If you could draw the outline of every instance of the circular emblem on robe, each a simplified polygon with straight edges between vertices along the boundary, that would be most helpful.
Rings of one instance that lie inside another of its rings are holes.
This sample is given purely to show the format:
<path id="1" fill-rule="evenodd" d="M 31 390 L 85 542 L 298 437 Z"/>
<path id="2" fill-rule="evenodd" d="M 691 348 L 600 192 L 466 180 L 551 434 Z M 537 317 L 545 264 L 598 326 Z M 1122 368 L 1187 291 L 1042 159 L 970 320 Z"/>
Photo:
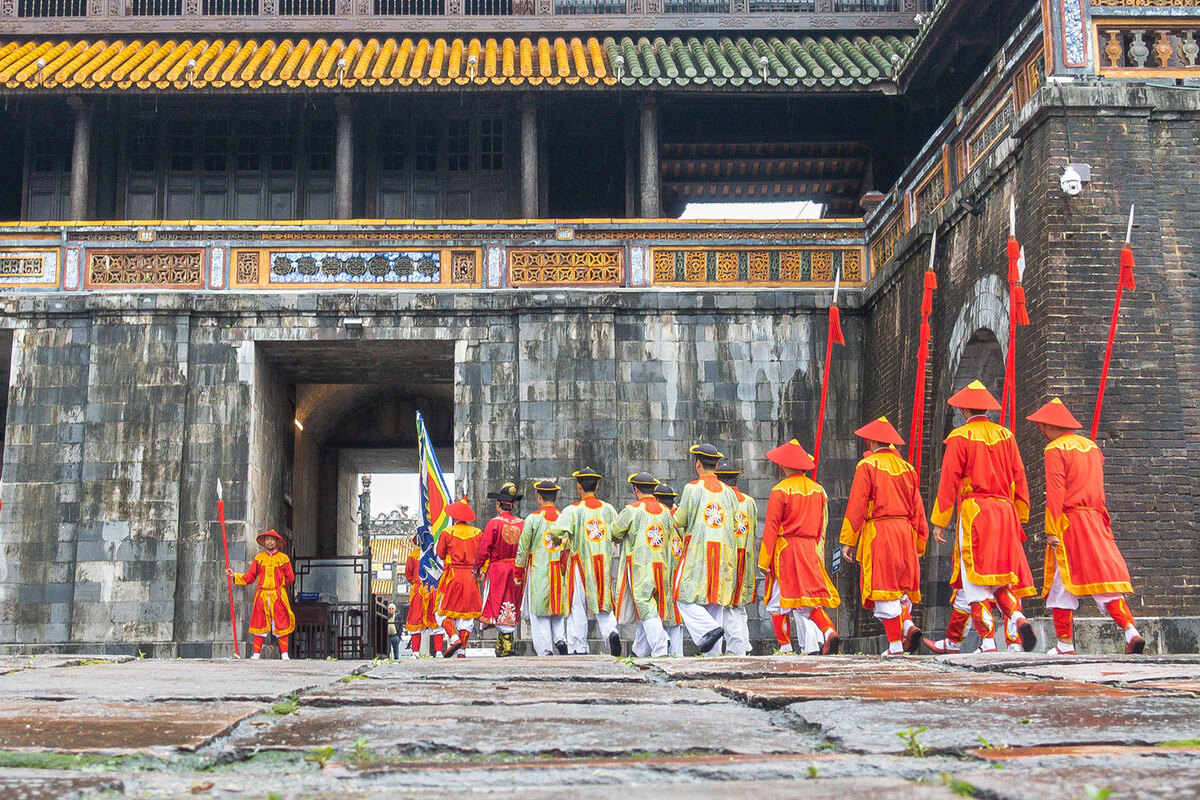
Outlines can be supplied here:
<path id="1" fill-rule="evenodd" d="M 740 538 L 744 538 L 747 534 L 749 530 L 749 517 L 747 513 L 739 510 L 736 515 L 737 519 L 737 536 Z"/>
<path id="2" fill-rule="evenodd" d="M 501 537 L 506 544 L 514 545 L 518 544 L 521 536 L 521 526 L 510 523 L 506 523 L 501 526 L 500 533 Z"/>
<path id="3" fill-rule="evenodd" d="M 725 522 L 725 512 L 720 504 L 714 502 L 705 507 L 704 514 L 704 520 L 706 525 L 711 528 L 719 528 L 723 526 Z"/>
<path id="4" fill-rule="evenodd" d="M 550 537 L 549 530 L 543 533 L 543 543 L 546 550 L 550 552 L 557 552 L 561 550 L 563 546 L 562 543 L 557 543 Z"/>
<path id="5" fill-rule="evenodd" d="M 672 533 L 670 542 L 672 555 L 676 558 L 682 558 L 684 551 L 683 541 L 679 533 Z"/>
<path id="6" fill-rule="evenodd" d="M 602 520 L 593 518 L 588 520 L 585 526 L 586 535 L 589 541 L 596 542 L 602 541 L 605 535 L 606 527 Z"/>
<path id="7" fill-rule="evenodd" d="M 666 538 L 666 531 L 662 526 L 656 523 L 648 527 L 645 532 L 647 544 L 652 548 L 656 550 L 663 548 Z"/>

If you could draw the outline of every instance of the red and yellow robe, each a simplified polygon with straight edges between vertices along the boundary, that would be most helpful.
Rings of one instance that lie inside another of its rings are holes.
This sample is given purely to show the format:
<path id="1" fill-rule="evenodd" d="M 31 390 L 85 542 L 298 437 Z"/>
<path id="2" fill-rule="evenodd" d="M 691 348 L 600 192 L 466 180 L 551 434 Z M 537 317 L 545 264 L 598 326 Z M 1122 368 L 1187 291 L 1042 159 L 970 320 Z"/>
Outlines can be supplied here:
<path id="1" fill-rule="evenodd" d="M 243 586 L 258 581 L 250 621 L 249 631 L 252 635 L 261 636 L 274 632 L 276 636 L 286 636 L 293 632 L 296 626 L 295 616 L 291 608 L 286 589 L 295 579 L 289 557 L 278 550 L 273 553 L 261 552 L 256 555 L 247 573 L 234 575 L 236 585 Z"/>
<path id="2" fill-rule="evenodd" d="M 436 619 L 437 597 L 436 586 L 432 590 L 420 579 L 419 570 L 420 550 L 414 550 L 407 559 L 405 569 L 405 578 L 410 587 L 409 607 L 405 627 L 408 632 L 418 632 L 439 627 Z"/>
<path id="3" fill-rule="evenodd" d="M 1061 542 L 1058 548 L 1046 547 L 1043 598 L 1049 593 L 1056 573 L 1060 574 L 1065 589 L 1076 596 L 1099 594 L 1124 594 L 1133 592 L 1128 569 L 1115 541 L 1105 499 L 1102 452 L 1091 440 L 1076 434 L 1067 434 L 1053 441 L 1045 447 L 1046 501 L 1045 528 L 1047 535 L 1057 536 Z"/>
<path id="4" fill-rule="evenodd" d="M 1029 494 L 1025 470 L 1014 438 L 1010 430 L 977 415 L 952 432 L 946 440 L 939 490 L 931 517 L 932 524 L 943 528 L 952 520 L 957 505 L 962 532 L 961 542 L 955 537 L 952 587 L 961 588 L 961 576 L 964 566 L 969 582 L 980 586 L 1008 586 L 1018 598 L 1037 594 L 1022 544 L 1025 536 L 1020 524 L 1029 520 Z"/>
<path id="5" fill-rule="evenodd" d="M 479 587 L 473 576 L 474 559 L 480 545 L 481 533 L 479 529 L 464 523 L 456 523 L 443 531 L 438 541 L 436 551 L 438 556 L 444 560 L 444 570 L 437 590 L 438 602 L 438 613 L 443 617 L 458 619 L 475 619 L 481 617 L 482 599 Z"/>
<path id="6" fill-rule="evenodd" d="M 781 480 L 771 491 L 764 520 L 763 538 L 758 561 L 758 567 L 767 573 L 766 598 L 772 595 L 774 583 L 778 582 L 780 605 L 784 609 L 811 607 L 837 607 L 840 603 L 840 597 L 825 568 L 825 534 L 828 522 L 827 496 L 823 488 L 807 476 L 797 474 Z"/>
<path id="7" fill-rule="evenodd" d="M 892 446 L 869 453 L 857 465 L 840 537 L 840 544 L 857 548 L 862 600 L 866 607 L 875 602 L 897 600 L 906 595 L 914 602 L 920 602 L 920 574 L 919 557 L 925 553 L 928 536 L 928 528 L 915 470 Z"/>
<path id="8" fill-rule="evenodd" d="M 487 599 L 481 615 L 482 622 L 488 625 L 516 626 L 524 594 L 515 581 L 515 561 L 524 521 L 507 511 L 505 511 L 485 524 L 480 545 L 474 559 L 474 569 L 483 570 L 486 563 Z"/>

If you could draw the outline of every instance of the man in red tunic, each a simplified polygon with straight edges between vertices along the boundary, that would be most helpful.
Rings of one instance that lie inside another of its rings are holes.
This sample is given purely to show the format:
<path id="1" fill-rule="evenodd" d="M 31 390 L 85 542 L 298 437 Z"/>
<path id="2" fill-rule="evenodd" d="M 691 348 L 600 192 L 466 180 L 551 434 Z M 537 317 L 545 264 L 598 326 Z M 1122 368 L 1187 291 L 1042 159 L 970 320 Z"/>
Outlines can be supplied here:
<path id="1" fill-rule="evenodd" d="M 928 529 L 915 470 L 895 449 L 905 442 L 886 418 L 882 417 L 856 430 L 856 435 L 867 440 L 868 453 L 857 465 L 840 537 L 844 562 L 853 563 L 855 547 L 859 564 L 862 603 L 883 625 L 889 644 L 885 657 L 915 652 L 920 647 L 922 631 L 911 620 L 911 603 L 920 601 L 920 559 L 926 548 Z"/>
<path id="2" fill-rule="evenodd" d="M 1044 451 L 1046 482 L 1045 527 L 1047 542 L 1042 596 L 1051 610 L 1058 642 L 1049 654 L 1074 654 L 1073 617 L 1081 596 L 1088 595 L 1123 629 L 1127 654 L 1141 654 L 1146 646 L 1123 595 L 1133 592 L 1129 572 L 1115 541 L 1105 499 L 1102 453 L 1093 441 L 1074 432 L 1081 426 L 1057 396 L 1026 419 L 1035 423 L 1049 442 Z"/>
<path id="3" fill-rule="evenodd" d="M 482 598 L 473 573 L 474 560 L 480 544 L 481 531 L 468 524 L 477 518 L 464 498 L 446 507 L 446 513 L 455 523 L 441 532 L 435 551 L 444 563 L 444 569 L 438 588 L 438 614 L 450 641 L 443 654 L 447 658 L 456 655 L 465 657 L 463 650 L 467 645 L 475 620 L 481 616 Z"/>
<path id="4" fill-rule="evenodd" d="M 420 533 L 414 536 L 414 547 L 407 559 L 405 569 L 405 578 L 410 588 L 409 607 L 405 627 L 410 634 L 412 657 L 417 659 L 421 654 L 423 633 L 429 635 L 432 655 L 436 656 L 442 652 L 444 642 L 443 631 L 437 619 L 437 589 L 426 585 L 420 575 Z"/>
<path id="5" fill-rule="evenodd" d="M 796 439 L 768 452 L 767 457 L 784 471 L 785 477 L 772 489 L 767 506 L 758 566 L 766 575 L 767 610 L 773 613 L 791 613 L 804 651 L 837 654 L 841 639 L 825 609 L 840 605 L 840 597 L 825 568 L 824 544 L 828 518 L 828 498 L 823 488 L 804 473 L 815 468 L 815 463 Z M 812 621 L 819 633 L 814 642 L 807 646 L 806 621 Z"/>
<path id="6" fill-rule="evenodd" d="M 939 490 L 931 517 L 935 539 L 945 545 L 945 528 L 957 512 L 958 524 L 954 550 L 954 576 L 950 584 L 956 591 L 956 604 L 967 607 L 981 641 L 979 652 L 995 652 L 995 621 L 987 603 L 994 599 L 1014 627 L 1024 649 L 1029 652 L 1037 642 L 1032 627 L 1021 612 L 1019 598 L 1037 594 L 1022 544 L 1025 537 L 1021 524 L 1029 519 L 1029 496 L 1025 470 L 1012 432 L 988 419 L 986 411 L 1000 409 L 1000 405 L 981 382 L 975 381 L 949 398 L 950 405 L 961 410 L 967 422 L 952 431 L 946 439 Z M 943 641 L 924 641 L 935 653 L 960 652 L 962 628 L 951 628 Z"/>
<path id="7" fill-rule="evenodd" d="M 496 516 L 487 523 L 483 530 L 481 543 L 474 560 L 474 572 L 477 580 L 482 577 L 486 563 L 487 592 L 481 618 L 484 627 L 495 626 L 498 630 L 496 657 L 515 656 L 513 636 L 521 611 L 522 593 L 515 580 L 515 561 L 524 521 L 513 514 L 514 506 L 523 498 L 511 481 L 502 485 L 499 490 L 487 494 L 488 499 L 496 501 Z"/>
<path id="8" fill-rule="evenodd" d="M 237 574 L 227 568 L 226 573 L 237 585 L 242 586 L 257 582 L 249 629 L 253 637 L 253 659 L 259 659 L 265 635 L 273 632 L 278 640 L 282 660 L 289 660 L 289 637 L 296 627 L 296 621 L 288 600 L 287 588 L 295 579 L 290 560 L 279 548 L 285 540 L 275 530 L 269 530 L 257 536 L 257 541 L 265 550 L 256 555 L 245 574 Z"/>

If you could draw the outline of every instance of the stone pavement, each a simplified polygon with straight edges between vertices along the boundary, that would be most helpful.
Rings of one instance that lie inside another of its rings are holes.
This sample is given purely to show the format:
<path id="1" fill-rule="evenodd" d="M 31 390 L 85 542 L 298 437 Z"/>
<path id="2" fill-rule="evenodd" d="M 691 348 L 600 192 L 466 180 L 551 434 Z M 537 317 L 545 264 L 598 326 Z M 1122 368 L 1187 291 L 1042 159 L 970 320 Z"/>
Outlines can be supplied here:
<path id="1" fill-rule="evenodd" d="M 1071 659 L 1002 655 L 896 659 L 788 657 L 636 660 L 599 657 L 341 662 L 130 660 L 59 656 L 0 658 L 0 800 L 72 797 L 377 798 L 482 795 L 498 798 L 830 798 L 1044 800 L 1200 797 L 1200 656 L 1082 656 Z"/>

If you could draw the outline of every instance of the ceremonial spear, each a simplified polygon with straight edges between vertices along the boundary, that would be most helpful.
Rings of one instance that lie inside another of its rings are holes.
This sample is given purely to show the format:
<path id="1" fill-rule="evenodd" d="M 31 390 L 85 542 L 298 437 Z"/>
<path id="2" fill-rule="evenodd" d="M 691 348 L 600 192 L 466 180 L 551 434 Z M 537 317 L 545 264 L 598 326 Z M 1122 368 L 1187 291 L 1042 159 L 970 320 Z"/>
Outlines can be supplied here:
<path id="1" fill-rule="evenodd" d="M 233 581 L 229 575 L 230 563 L 226 530 L 226 522 L 222 486 L 219 478 L 217 482 L 218 514 L 222 535 L 227 582 L 234 650 L 235 657 L 240 657 L 237 633 L 236 617 L 234 608 L 233 587 Z"/>
<path id="2" fill-rule="evenodd" d="M 832 350 L 834 343 L 846 345 L 840 323 L 840 313 L 837 303 L 840 286 L 840 270 L 836 273 L 832 304 L 829 309 L 827 341 L 824 362 L 824 369 L 816 435 L 814 446 L 813 460 L 817 466 L 814 466 L 813 475 L 815 480 L 820 460 L 821 445 L 826 406 Z"/>
<path id="3" fill-rule="evenodd" d="M 1127 228 L 1126 238 L 1120 254 L 1120 270 L 1104 360 L 1091 428 L 1091 437 L 1094 441 L 1097 435 L 1102 405 L 1118 322 L 1123 290 L 1127 287 L 1131 292 L 1136 289 L 1134 274 L 1134 257 L 1130 244 L 1135 207 L 1131 205 Z"/>
<path id="4" fill-rule="evenodd" d="M 921 310 L 921 320 L 917 355 L 916 378 L 910 428 L 908 458 L 919 478 L 921 465 L 925 396 L 926 368 L 929 352 L 929 341 L 931 337 L 929 321 L 932 309 L 933 291 L 938 287 L 934 266 L 937 244 L 937 231 L 935 227 L 932 235 L 928 268 L 925 272 Z"/>
<path id="5" fill-rule="evenodd" d="M 1025 265 L 1024 252 L 1016 237 L 1015 220 L 1015 198 L 1010 198 L 1010 230 L 1007 242 L 1008 278 L 1010 301 L 1009 342 L 1005 365 L 1005 375 L 1002 393 L 1000 424 L 1004 426 L 1007 422 L 1009 429 L 1015 431 L 1015 370 L 1016 328 L 1021 325 L 1029 325 L 1030 321 L 1027 314 L 1024 290 L 1022 284 Z"/>

